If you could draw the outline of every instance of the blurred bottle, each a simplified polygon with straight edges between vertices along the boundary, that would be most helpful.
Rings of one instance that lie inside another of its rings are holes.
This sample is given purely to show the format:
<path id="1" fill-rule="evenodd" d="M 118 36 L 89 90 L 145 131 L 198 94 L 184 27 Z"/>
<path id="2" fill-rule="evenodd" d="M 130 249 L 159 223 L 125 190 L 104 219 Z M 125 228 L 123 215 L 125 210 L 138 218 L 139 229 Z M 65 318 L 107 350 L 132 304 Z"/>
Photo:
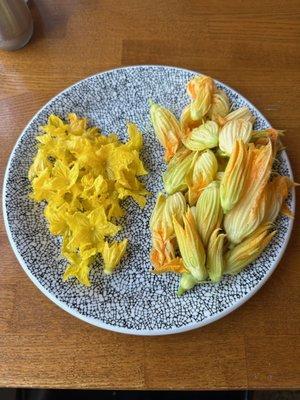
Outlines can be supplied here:
<path id="1" fill-rule="evenodd" d="M 33 23 L 31 14 L 26 4 L 25 0 L 0 0 L 0 48 L 7 50 L 15 50 L 20 48 L 26 45 L 30 39 L 32 35 L 33 29 Z"/>

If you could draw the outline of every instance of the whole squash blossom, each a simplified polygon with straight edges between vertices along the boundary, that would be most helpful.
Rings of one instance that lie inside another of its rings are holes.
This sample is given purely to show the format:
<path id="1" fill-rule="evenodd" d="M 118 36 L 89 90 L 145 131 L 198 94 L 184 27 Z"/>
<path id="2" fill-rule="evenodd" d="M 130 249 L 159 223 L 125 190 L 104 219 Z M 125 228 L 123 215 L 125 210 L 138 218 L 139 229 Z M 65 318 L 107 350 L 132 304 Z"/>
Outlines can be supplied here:
<path id="1" fill-rule="evenodd" d="M 47 124 L 41 127 L 41 134 L 37 135 L 38 147 L 37 153 L 28 172 L 28 177 L 31 182 L 32 190 L 30 196 L 34 201 L 47 203 L 44 214 L 48 222 L 51 234 L 62 237 L 62 254 L 68 262 L 63 278 L 65 280 L 74 276 L 81 284 L 90 285 L 89 274 L 92 262 L 101 253 L 104 263 L 104 273 L 111 274 L 117 266 L 126 250 L 127 238 L 120 242 L 110 240 L 120 231 L 121 227 L 116 220 L 125 214 L 120 202 L 129 196 L 141 207 L 145 207 L 146 197 L 149 193 L 137 177 L 148 174 L 139 155 L 143 143 L 142 136 L 136 125 L 129 123 L 127 127 L 129 139 L 126 143 L 122 143 L 115 134 L 102 135 L 96 127 L 88 127 L 87 118 L 80 118 L 72 112 L 66 122 L 54 115 L 49 116 Z"/>
<path id="2" fill-rule="evenodd" d="M 152 245 L 150 257 L 154 273 L 175 273 L 180 275 L 177 294 L 181 295 L 198 285 L 210 282 L 218 283 L 225 274 L 235 275 L 255 260 L 264 250 L 276 233 L 274 229 L 274 222 L 280 213 L 288 217 L 293 217 L 293 213 L 285 202 L 291 189 L 299 185 L 286 176 L 280 176 L 273 168 L 278 162 L 277 153 L 284 148 L 280 140 L 284 131 L 271 128 L 254 130 L 255 117 L 246 106 L 234 109 L 227 95 L 212 78 L 203 75 L 194 77 L 187 83 L 186 92 L 191 101 L 178 111 L 179 119 L 164 107 L 151 105 L 150 112 L 154 131 L 169 156 L 164 159 L 169 163 L 162 177 L 165 193 L 159 192 L 149 225 L 151 232 Z M 47 174 L 40 179 L 46 182 L 44 190 L 49 190 L 47 185 L 48 179 Z M 44 168 L 43 164 L 37 161 L 36 168 Z M 57 230 L 61 230 L 62 221 L 58 222 Z"/>

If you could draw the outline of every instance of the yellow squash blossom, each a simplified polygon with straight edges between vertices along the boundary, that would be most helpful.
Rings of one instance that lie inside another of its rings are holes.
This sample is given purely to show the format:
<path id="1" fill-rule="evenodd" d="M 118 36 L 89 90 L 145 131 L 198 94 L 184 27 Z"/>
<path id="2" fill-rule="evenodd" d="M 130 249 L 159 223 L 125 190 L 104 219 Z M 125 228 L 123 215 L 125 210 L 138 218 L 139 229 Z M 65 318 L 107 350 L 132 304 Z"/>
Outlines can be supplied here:
<path id="1" fill-rule="evenodd" d="M 261 207 L 260 199 L 270 176 L 273 158 L 272 157 L 272 146 L 270 141 L 267 145 L 257 149 L 253 144 L 249 144 L 247 167 L 247 172 L 244 184 L 244 188 L 243 195 L 238 202 L 235 207 L 226 214 L 224 220 L 224 225 L 229 241 L 236 244 L 241 242 L 245 238 L 251 234 L 260 224 L 263 221 L 265 209 Z"/>
<path id="2" fill-rule="evenodd" d="M 243 143 L 244 142 L 240 139 L 236 141 L 229 159 L 229 161 L 224 172 L 221 180 L 220 189 L 221 204 L 225 214 L 229 212 L 238 202 L 243 194 L 244 190 L 244 184 L 246 177 L 247 172 L 248 152 L 247 145 Z"/>
<path id="3" fill-rule="evenodd" d="M 202 121 L 203 120 L 196 121 L 192 119 L 191 114 L 191 104 L 188 104 L 182 111 L 180 118 L 181 135 L 182 140 L 189 135 L 190 131 L 197 127 L 201 125 Z"/>
<path id="4" fill-rule="evenodd" d="M 246 266 L 257 258 L 266 247 L 276 233 L 276 231 L 270 232 L 271 224 L 267 223 L 261 225 L 254 231 L 247 238 L 227 252 L 225 256 L 225 274 L 234 275 L 238 273 Z"/>
<path id="5" fill-rule="evenodd" d="M 200 234 L 204 246 L 207 246 L 210 237 L 212 233 L 215 229 L 220 227 L 223 215 L 220 199 L 219 182 L 213 180 L 203 191 L 200 195 L 196 205 L 196 218 L 198 230 Z"/>
<path id="6" fill-rule="evenodd" d="M 200 236 L 197 230 L 196 223 L 194 216 L 191 210 L 189 208 L 183 217 L 183 222 L 181 225 L 178 221 L 175 215 L 173 219 L 174 223 L 174 228 L 176 237 L 185 268 L 190 272 L 195 279 L 199 282 L 203 280 L 207 277 L 207 272 L 205 266 L 205 258 L 206 260 L 205 252 Z"/>
<path id="7" fill-rule="evenodd" d="M 182 148 L 177 153 L 172 159 L 168 165 L 167 169 L 163 176 L 163 180 L 165 189 L 168 194 L 172 194 L 179 191 L 188 189 L 187 188 L 186 176 L 191 167 L 194 158 L 194 154 L 188 149 Z"/>
<path id="8" fill-rule="evenodd" d="M 217 123 L 218 121 L 219 125 L 223 126 L 230 121 L 238 119 L 241 119 L 245 121 L 248 121 L 253 124 L 255 121 L 255 117 L 253 116 L 248 108 L 244 106 L 244 107 L 239 108 L 231 112 L 224 117 L 219 117 Z"/>
<path id="9" fill-rule="evenodd" d="M 267 144 L 269 140 L 271 140 L 273 151 L 273 158 L 275 159 L 276 156 L 278 152 L 284 149 L 280 139 L 284 134 L 284 130 L 277 130 L 273 128 L 266 128 L 268 129 L 252 131 L 251 138 L 251 142 L 255 143 L 255 147 L 259 147 Z"/>
<path id="10" fill-rule="evenodd" d="M 267 184 L 265 189 L 263 193 L 261 201 L 265 203 L 264 208 L 265 212 L 263 222 L 272 222 L 275 220 L 282 209 L 283 204 L 288 195 L 290 189 L 296 185 L 289 177 L 285 176 L 276 176 L 272 181 Z M 291 210 L 288 210 L 287 215 L 292 216 Z"/>
<path id="11" fill-rule="evenodd" d="M 152 124 L 154 128 L 156 136 L 158 140 L 165 149 L 165 160 L 168 162 L 175 154 L 180 146 L 181 142 L 180 138 L 181 136 L 180 126 L 175 116 L 167 109 L 158 105 L 151 101 L 150 106 L 150 113 Z"/>
<path id="12" fill-rule="evenodd" d="M 225 262 L 224 264 L 224 241 L 227 235 L 220 233 L 220 228 L 214 230 L 210 237 L 208 246 L 207 251 L 207 259 L 206 266 L 208 271 L 209 277 L 212 282 L 219 282 L 221 279 L 223 274 Z"/>
<path id="13" fill-rule="evenodd" d="M 150 221 L 150 226 L 152 237 L 152 249 L 150 254 L 150 258 L 155 272 L 162 272 L 162 270 L 166 271 L 171 269 L 176 272 L 182 267 L 177 265 L 175 260 L 175 232 L 173 222 L 173 217 L 176 216 L 177 220 L 181 222 L 186 209 L 186 204 L 184 196 L 180 193 L 176 193 L 166 198 L 163 194 L 159 194 Z M 165 264 L 170 264 L 167 268 Z"/>
<path id="14" fill-rule="evenodd" d="M 186 147 L 191 150 L 196 151 L 201 151 L 207 149 L 213 148 L 217 146 L 219 141 L 219 128 L 217 123 L 212 121 L 208 121 L 190 131 L 187 136 L 183 138 L 183 142 Z"/>
<path id="15" fill-rule="evenodd" d="M 125 239 L 121 242 L 114 242 L 110 245 L 106 242 L 105 242 L 101 253 L 104 263 L 104 268 L 103 270 L 105 274 L 109 275 L 115 270 L 124 254 L 125 253 L 128 241 L 129 240 Z"/>
<path id="16" fill-rule="evenodd" d="M 224 155 L 228 156 L 232 153 L 235 142 L 240 139 L 245 143 L 249 142 L 251 138 L 252 128 L 252 123 L 248 121 L 241 119 L 235 119 L 230 121 L 224 125 L 220 132 L 219 139 L 219 147 L 221 151 Z"/>
<path id="17" fill-rule="evenodd" d="M 218 122 L 219 117 L 223 118 L 228 114 L 230 110 L 230 106 L 228 97 L 224 91 L 222 90 L 218 90 L 213 94 L 212 99 L 212 101 L 211 106 L 208 113 L 209 118 L 213 121 Z"/>
<path id="18" fill-rule="evenodd" d="M 188 188 L 188 201 L 191 206 L 195 205 L 197 201 L 202 190 L 210 183 L 214 180 L 217 173 L 218 167 L 218 163 L 214 153 L 210 150 L 207 150 L 201 153 L 195 153 L 194 158 L 192 165 L 190 169 L 186 175 L 186 181 Z"/>
<path id="19" fill-rule="evenodd" d="M 180 223 L 186 210 L 186 202 L 184 197 L 182 193 L 178 192 L 174 194 L 169 196 L 165 196 L 160 192 L 157 198 L 156 204 L 153 210 L 150 220 L 150 227 L 151 231 L 156 231 L 160 232 L 163 239 L 175 237 L 174 236 L 173 216 L 175 216 Z"/>
<path id="20" fill-rule="evenodd" d="M 187 87 L 187 93 L 192 99 L 190 111 L 191 111 L 191 117 L 194 121 L 198 121 L 202 119 L 208 112 L 211 106 L 212 101 L 212 97 L 216 89 L 213 79 L 207 76 L 196 76 L 188 82 Z"/>

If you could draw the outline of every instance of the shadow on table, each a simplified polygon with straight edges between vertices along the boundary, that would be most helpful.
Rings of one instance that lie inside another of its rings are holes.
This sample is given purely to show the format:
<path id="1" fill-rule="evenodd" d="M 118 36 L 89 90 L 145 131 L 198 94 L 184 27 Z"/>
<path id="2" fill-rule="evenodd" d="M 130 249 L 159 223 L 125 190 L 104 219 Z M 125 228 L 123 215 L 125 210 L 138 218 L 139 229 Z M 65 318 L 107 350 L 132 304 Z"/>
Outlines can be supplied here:
<path id="1" fill-rule="evenodd" d="M 246 391 L 227 391 L 207 392 L 163 391 L 113 391 L 83 390 L 57 390 L 53 389 L 49 390 L 39 389 L 0 389 L 0 400 L 66 400 L 70 399 L 75 400 L 154 400 L 225 400 L 252 400 L 252 392 Z"/>

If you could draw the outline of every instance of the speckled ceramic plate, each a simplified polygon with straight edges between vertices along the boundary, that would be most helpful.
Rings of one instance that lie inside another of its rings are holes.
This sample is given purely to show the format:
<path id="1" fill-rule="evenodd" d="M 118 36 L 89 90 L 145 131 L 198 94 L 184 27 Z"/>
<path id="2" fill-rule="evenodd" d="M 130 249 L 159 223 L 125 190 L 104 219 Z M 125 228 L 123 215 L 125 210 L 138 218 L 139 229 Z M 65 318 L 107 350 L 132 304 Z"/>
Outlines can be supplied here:
<path id="1" fill-rule="evenodd" d="M 21 135 L 11 155 L 6 172 L 4 187 L 4 217 L 9 238 L 13 249 L 20 263 L 29 277 L 40 290 L 57 305 L 73 315 L 96 326 L 120 332 L 143 335 L 169 334 L 196 328 L 212 322 L 228 314 L 249 299 L 263 284 L 274 270 L 283 254 L 291 232 L 292 221 L 282 216 L 276 221 L 278 233 L 263 254 L 250 266 L 237 276 L 224 278 L 219 284 L 203 284 L 181 297 L 176 296 L 179 277 L 173 274 L 155 276 L 149 272 L 150 237 L 148 227 L 149 217 L 154 205 L 156 193 L 163 189 L 161 175 L 164 169 L 163 152 L 156 140 L 149 119 L 148 98 L 169 107 L 177 116 L 188 101 L 185 89 L 186 82 L 197 72 L 171 67 L 157 66 L 139 66 L 117 69 L 95 75 L 77 83 L 56 96 L 35 115 Z M 144 134 L 144 145 L 142 157 L 150 173 L 145 180 L 146 186 L 154 195 L 148 201 L 146 208 L 142 210 L 131 201 L 126 201 L 125 234 L 129 239 L 128 254 L 117 273 L 112 276 L 104 276 L 97 261 L 91 272 L 92 287 L 83 287 L 74 281 L 62 282 L 65 261 L 60 258 L 60 240 L 50 235 L 43 214 L 43 205 L 34 204 L 27 196 L 30 190 L 27 172 L 36 151 L 36 136 L 39 125 L 45 124 L 49 114 L 54 113 L 65 118 L 70 111 L 89 118 L 91 124 L 99 126 L 104 133 L 115 132 L 123 139 L 126 135 L 126 121 L 136 122 Z M 235 108 L 246 105 L 257 118 L 256 129 L 269 126 L 268 122 L 253 105 L 235 91 L 222 83 L 217 85 L 226 91 Z M 287 154 L 283 152 L 276 167 L 280 173 L 292 176 Z M 289 206 L 294 209 L 294 193 L 288 199 Z"/>

